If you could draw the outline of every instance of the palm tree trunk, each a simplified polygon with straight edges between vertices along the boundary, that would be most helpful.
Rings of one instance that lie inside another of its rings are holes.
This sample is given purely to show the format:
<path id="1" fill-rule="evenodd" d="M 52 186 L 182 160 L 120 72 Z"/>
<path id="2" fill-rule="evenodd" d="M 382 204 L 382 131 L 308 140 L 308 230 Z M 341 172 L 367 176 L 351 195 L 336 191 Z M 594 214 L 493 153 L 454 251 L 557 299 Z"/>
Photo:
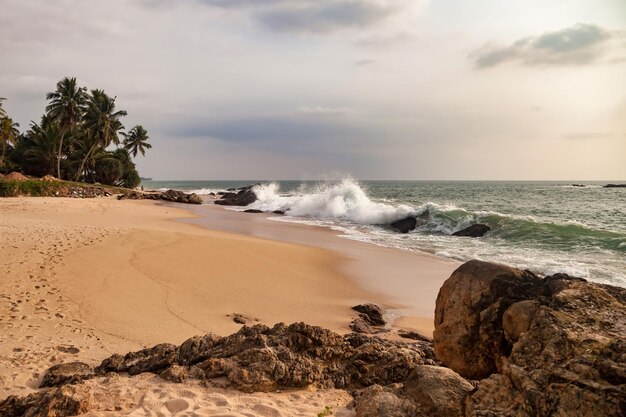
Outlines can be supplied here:
<path id="1" fill-rule="evenodd" d="M 62 179 L 61 176 L 60 162 L 61 162 L 62 147 L 64 138 L 65 132 L 64 130 L 61 130 L 58 150 L 57 157 L 57 177 L 60 181 Z"/>
<path id="2" fill-rule="evenodd" d="M 84 169 L 85 164 L 87 160 L 93 151 L 95 150 L 97 143 L 94 143 L 89 150 L 82 161 L 81 162 L 80 167 L 77 172 L 74 181 L 78 183 L 80 176 Z"/>
<path id="3" fill-rule="evenodd" d="M 0 157 L 0 166 L 1 168 L 4 164 L 4 161 L 6 150 L 7 145 L 5 140 L 3 140 L 2 143 L 2 153 Z"/>

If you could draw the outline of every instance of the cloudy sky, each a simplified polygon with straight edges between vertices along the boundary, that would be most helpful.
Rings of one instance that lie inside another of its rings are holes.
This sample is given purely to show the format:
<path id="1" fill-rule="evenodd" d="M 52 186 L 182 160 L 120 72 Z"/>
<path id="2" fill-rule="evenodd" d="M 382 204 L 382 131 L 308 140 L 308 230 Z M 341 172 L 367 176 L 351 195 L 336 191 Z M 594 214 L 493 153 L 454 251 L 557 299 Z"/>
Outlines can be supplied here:
<path id="1" fill-rule="evenodd" d="M 118 107 L 128 110 L 127 127 L 140 123 L 148 129 L 154 148 L 137 162 L 142 175 L 163 179 L 296 179 L 333 177 L 348 174 L 364 179 L 626 179 L 626 2 L 622 0 L 165 0 L 0 0 L 0 96 L 7 97 L 5 108 L 24 128 L 42 115 L 46 94 L 64 76 L 76 76 L 83 85 L 117 96 Z"/>

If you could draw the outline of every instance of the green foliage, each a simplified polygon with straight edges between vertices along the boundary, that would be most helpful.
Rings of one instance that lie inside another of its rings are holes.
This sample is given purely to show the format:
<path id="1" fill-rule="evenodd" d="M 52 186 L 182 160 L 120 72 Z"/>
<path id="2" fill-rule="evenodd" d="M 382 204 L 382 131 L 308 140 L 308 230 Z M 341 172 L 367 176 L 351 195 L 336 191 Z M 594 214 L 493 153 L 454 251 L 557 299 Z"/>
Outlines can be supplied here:
<path id="1" fill-rule="evenodd" d="M 108 96 L 103 90 L 94 89 L 88 92 L 87 88 L 78 86 L 76 78 L 65 77 L 57 83 L 56 90 L 47 94 L 48 106 L 39 124 L 32 122 L 30 128 L 21 136 L 16 126 L 6 114 L 1 104 L 4 99 L 0 97 L 0 172 L 20 171 L 28 175 L 38 176 L 53 175 L 60 179 L 70 178 L 75 181 L 98 182 L 111 185 L 121 185 L 131 188 L 139 185 L 140 178 L 129 152 L 136 156 L 139 152 L 144 156 L 145 150 L 151 148 L 147 131 L 140 125 L 135 126 L 126 135 L 121 119 L 127 115 L 127 111 L 116 109 L 115 97 Z M 122 146 L 111 150 L 111 145 L 120 146 L 120 135 L 125 136 Z"/>
<path id="2" fill-rule="evenodd" d="M 317 417 L 324 417 L 329 416 L 333 414 L 331 407 L 327 406 L 325 406 L 324 410 L 317 414 Z"/>

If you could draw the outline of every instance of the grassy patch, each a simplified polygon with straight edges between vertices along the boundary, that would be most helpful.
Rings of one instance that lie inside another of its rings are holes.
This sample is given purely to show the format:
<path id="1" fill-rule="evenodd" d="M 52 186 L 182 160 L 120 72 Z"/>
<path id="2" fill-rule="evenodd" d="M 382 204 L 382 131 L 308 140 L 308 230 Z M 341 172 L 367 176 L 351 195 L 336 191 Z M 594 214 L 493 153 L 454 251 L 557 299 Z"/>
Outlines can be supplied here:
<path id="1" fill-rule="evenodd" d="M 39 197 L 52 196 L 65 197 L 84 196 L 81 194 L 91 194 L 94 189 L 104 189 L 112 194 L 121 193 L 124 189 L 116 187 L 89 184 L 64 181 L 42 181 L 37 179 L 19 180 L 4 180 L 0 179 L 0 197 L 6 197 L 29 196 Z"/>

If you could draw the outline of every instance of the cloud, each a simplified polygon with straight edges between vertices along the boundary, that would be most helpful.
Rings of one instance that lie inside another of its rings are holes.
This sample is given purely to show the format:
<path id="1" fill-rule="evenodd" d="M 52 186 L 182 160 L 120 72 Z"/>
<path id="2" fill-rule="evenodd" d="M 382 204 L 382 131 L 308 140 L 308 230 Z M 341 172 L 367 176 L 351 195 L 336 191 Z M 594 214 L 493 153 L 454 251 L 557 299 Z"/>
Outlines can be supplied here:
<path id="1" fill-rule="evenodd" d="M 342 116 L 350 114 L 352 110 L 348 108 L 334 107 L 312 106 L 302 106 L 297 109 L 296 112 L 303 115 L 322 116 Z"/>
<path id="2" fill-rule="evenodd" d="M 618 32 L 608 31 L 596 25 L 579 23 L 573 26 L 554 32 L 548 32 L 536 37 L 528 37 L 520 39 L 508 46 L 501 46 L 487 45 L 472 53 L 470 57 L 474 62 L 476 67 L 480 69 L 492 67 L 511 62 L 529 66 L 538 65 L 586 65 L 597 61 L 610 51 L 610 41 L 623 36 Z"/>

